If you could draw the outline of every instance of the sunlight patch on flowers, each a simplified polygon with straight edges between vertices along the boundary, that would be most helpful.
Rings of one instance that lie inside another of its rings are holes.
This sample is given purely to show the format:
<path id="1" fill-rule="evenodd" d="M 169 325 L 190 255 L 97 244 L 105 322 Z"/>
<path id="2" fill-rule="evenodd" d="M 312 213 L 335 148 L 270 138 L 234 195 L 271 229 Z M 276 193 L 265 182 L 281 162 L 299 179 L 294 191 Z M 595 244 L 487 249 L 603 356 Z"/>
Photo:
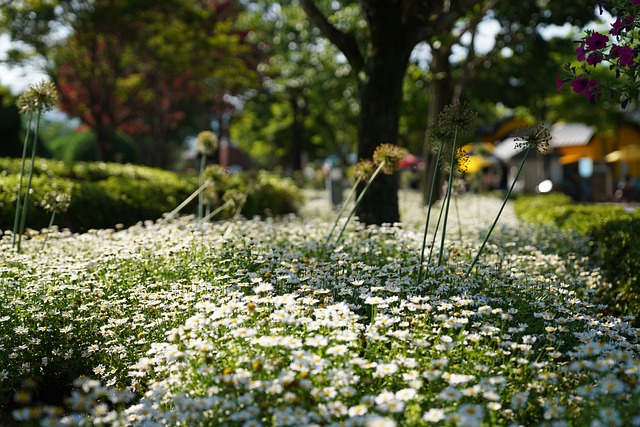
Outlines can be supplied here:
<path id="1" fill-rule="evenodd" d="M 3 289 L 0 313 L 0 384 L 13 392 L 2 395 L 18 421 L 38 425 L 168 425 L 271 426 L 590 425 L 640 425 L 640 338 L 628 319 L 606 317 L 590 297 L 601 282 L 600 273 L 588 266 L 589 243 L 566 232 L 519 225 L 497 229 L 472 275 L 465 273 L 484 233 L 472 220 L 465 229 L 466 242 L 447 241 L 447 263 L 431 270 L 426 281 L 415 281 L 421 248 L 421 226 L 356 228 L 327 252 L 323 241 L 332 224 L 326 219 L 239 220 L 201 224 L 193 216 L 162 223 L 146 222 L 123 230 L 95 230 L 79 235 L 53 230 L 48 234 L 47 251 L 40 252 L 43 236 L 35 235 L 23 242 L 23 250 L 0 261 L 0 285 Z M 484 203 L 488 225 L 498 201 L 461 198 L 467 213 L 475 203 Z M 69 383 L 64 399 L 50 399 L 51 384 Z M 10 233 L 0 243 L 10 246 Z M 83 374 L 70 379 L 67 372 Z"/>

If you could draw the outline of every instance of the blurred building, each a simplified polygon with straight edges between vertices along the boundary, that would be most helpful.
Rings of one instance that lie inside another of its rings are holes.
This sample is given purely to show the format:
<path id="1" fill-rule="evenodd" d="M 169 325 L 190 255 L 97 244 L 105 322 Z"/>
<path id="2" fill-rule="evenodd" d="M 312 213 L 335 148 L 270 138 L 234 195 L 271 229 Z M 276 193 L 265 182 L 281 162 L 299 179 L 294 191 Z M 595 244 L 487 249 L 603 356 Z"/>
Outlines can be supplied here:
<path id="1" fill-rule="evenodd" d="M 540 185 L 544 182 L 543 191 L 562 191 L 581 201 L 608 201 L 622 198 L 622 194 L 617 189 L 620 184 L 626 185 L 625 198 L 632 199 L 638 197 L 635 184 L 640 174 L 640 128 L 633 124 L 624 124 L 612 132 L 598 132 L 596 127 L 581 123 L 556 123 L 548 126 L 552 137 L 547 155 L 529 156 L 518 179 L 516 190 L 532 193 L 541 191 Z M 520 119 L 514 119 L 500 124 L 493 133 L 488 133 L 482 136 L 483 140 L 494 144 L 494 149 L 491 155 L 503 165 L 506 182 L 511 183 L 522 160 L 523 150 L 515 147 L 514 131 L 523 125 Z"/>

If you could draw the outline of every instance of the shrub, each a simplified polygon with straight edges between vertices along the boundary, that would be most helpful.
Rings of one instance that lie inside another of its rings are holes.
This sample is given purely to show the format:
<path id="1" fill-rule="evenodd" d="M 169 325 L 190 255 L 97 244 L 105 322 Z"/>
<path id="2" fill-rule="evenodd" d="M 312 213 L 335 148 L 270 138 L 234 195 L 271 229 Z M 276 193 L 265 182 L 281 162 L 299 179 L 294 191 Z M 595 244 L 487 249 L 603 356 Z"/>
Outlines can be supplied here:
<path id="1" fill-rule="evenodd" d="M 528 222 L 554 225 L 562 229 L 571 230 L 585 236 L 589 236 L 592 243 L 592 252 L 590 257 L 596 267 L 602 268 L 606 282 L 598 291 L 599 300 L 615 315 L 637 315 L 640 311 L 640 228 L 640 213 L 627 213 L 622 206 L 609 204 L 591 205 L 574 203 L 568 196 L 557 194 L 550 195 L 522 196 L 516 200 L 515 209 L 520 219 Z M 636 319 L 636 324 L 640 325 L 640 317 Z"/>
<path id="2" fill-rule="evenodd" d="M 80 162 L 70 165 L 60 161 L 39 159 L 35 162 L 32 192 L 33 200 L 28 212 L 27 227 L 38 230 L 47 227 L 51 216 L 42 208 L 40 200 L 49 192 L 65 189 L 71 193 L 71 203 L 66 213 L 56 214 L 55 224 L 78 233 L 90 229 L 112 228 L 118 224 L 128 226 L 144 220 L 154 220 L 171 211 L 190 196 L 198 187 L 198 177 L 177 174 L 173 172 L 138 165 L 95 162 Z M 215 176 L 213 194 L 209 194 L 215 206 L 221 206 L 226 191 L 235 190 L 247 195 L 247 200 L 240 213 L 247 218 L 275 216 L 297 213 L 302 201 L 302 193 L 292 180 L 266 171 L 250 172 L 230 175 L 218 166 L 209 168 L 209 177 Z M 0 158 L 0 230 L 11 229 L 15 212 L 16 192 L 19 177 L 20 159 Z M 228 209 L 213 219 L 228 218 L 235 214 L 235 209 Z M 195 201 L 183 209 L 182 214 L 195 212 Z"/>
<path id="3" fill-rule="evenodd" d="M 601 300 L 609 306 L 613 313 L 620 315 L 630 315 L 637 316 L 640 311 L 640 215 L 636 214 L 627 218 L 614 220 L 601 225 L 593 230 L 592 234 L 598 248 L 598 258 L 606 270 L 606 276 L 610 285 L 600 289 L 599 294 Z M 640 326 L 640 317 L 635 321 Z"/>
<path id="4" fill-rule="evenodd" d="M 47 146 L 53 157 L 66 162 L 83 161 L 96 161 L 97 142 L 94 131 L 82 131 L 68 134 L 54 139 L 48 142 Z M 134 142 L 129 136 L 121 133 L 117 133 L 114 143 L 113 156 L 110 160 L 129 162 L 135 162 L 137 159 L 137 154 Z"/>
<path id="5" fill-rule="evenodd" d="M 253 171 L 230 175 L 225 172 L 220 166 L 214 165 L 207 168 L 206 177 L 213 181 L 213 191 L 209 194 L 209 198 L 213 205 L 219 206 L 223 204 L 223 198 L 225 193 L 231 190 L 235 190 L 247 195 L 246 202 L 242 208 L 241 213 L 245 218 L 278 216 L 298 213 L 303 197 L 299 188 L 292 179 L 267 171 Z M 232 211 L 227 210 L 222 216 L 229 217 L 233 215 Z"/>
<path id="6" fill-rule="evenodd" d="M 29 208 L 27 226 L 33 229 L 39 229 L 47 227 L 50 216 L 40 205 L 40 201 L 48 192 L 65 188 L 71 192 L 71 203 L 67 212 L 57 215 L 55 223 L 62 227 L 69 228 L 73 231 L 83 231 L 93 228 L 111 228 L 118 224 L 128 226 L 144 220 L 153 220 L 161 217 L 163 213 L 169 212 L 197 188 L 197 180 L 168 171 L 139 166 L 104 163 L 78 163 L 71 167 L 65 166 L 63 162 L 38 159 L 35 164 L 33 183 L 33 202 Z M 14 216 L 18 181 L 19 159 L 0 159 L 0 165 L 3 171 L 0 180 L 0 229 L 10 229 Z"/>

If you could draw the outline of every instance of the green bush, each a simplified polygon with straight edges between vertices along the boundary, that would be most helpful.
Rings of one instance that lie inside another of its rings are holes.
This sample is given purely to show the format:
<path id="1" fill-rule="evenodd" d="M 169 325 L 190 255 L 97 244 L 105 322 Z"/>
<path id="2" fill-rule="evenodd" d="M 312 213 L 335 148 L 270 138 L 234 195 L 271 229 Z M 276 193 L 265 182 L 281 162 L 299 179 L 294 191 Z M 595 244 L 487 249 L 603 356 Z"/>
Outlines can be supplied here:
<path id="1" fill-rule="evenodd" d="M 566 230 L 572 230 L 583 235 L 588 235 L 597 227 L 613 220 L 626 218 L 628 214 L 622 206 L 610 204 L 583 204 L 573 202 L 569 196 L 557 193 L 546 195 L 533 195 L 519 196 L 515 202 L 515 211 L 519 218 L 528 222 L 542 224 L 552 224 Z"/>
<path id="2" fill-rule="evenodd" d="M 617 219 L 603 224 L 592 231 L 592 235 L 598 246 L 598 258 L 606 269 L 606 277 L 611 286 L 603 287 L 599 292 L 600 299 L 609 306 L 615 314 L 639 316 L 640 310 L 640 214 L 635 214 L 624 219 Z M 640 326 L 640 316 L 635 322 Z"/>
<path id="3" fill-rule="evenodd" d="M 640 310 L 640 212 L 628 213 L 621 205 L 607 204 L 579 204 L 572 202 L 568 196 L 557 194 L 550 195 L 520 196 L 515 200 L 515 211 L 519 218 L 528 222 L 554 225 L 562 229 L 570 230 L 589 237 L 592 243 L 592 251 L 590 257 L 596 266 L 602 268 L 606 282 L 598 291 L 598 298 L 614 315 L 632 315 L 637 316 Z M 636 320 L 636 324 L 640 326 L 640 315 Z"/>
<path id="4" fill-rule="evenodd" d="M 57 213 L 55 224 L 73 231 L 83 231 L 93 228 L 111 228 L 118 224 L 128 226 L 144 220 L 154 220 L 173 209 L 190 195 L 197 187 L 197 180 L 193 177 L 180 175 L 173 172 L 140 166 L 105 163 L 78 163 L 70 167 L 65 166 L 64 162 L 36 159 L 32 188 L 32 201 L 28 212 L 27 227 L 38 230 L 47 227 L 51 215 L 42 208 L 41 202 L 47 193 L 54 191 L 71 193 L 71 203 L 66 213 Z M 0 177 L 0 229 L 8 230 L 13 228 L 19 173 L 20 159 L 0 159 L 1 172 Z"/>
<path id="5" fill-rule="evenodd" d="M 192 194 L 198 187 L 197 177 L 136 165 L 95 162 L 79 162 L 69 166 L 63 162 L 37 158 L 34 167 L 31 204 L 28 212 L 27 227 L 38 230 L 48 226 L 51 215 L 42 208 L 42 200 L 49 192 L 65 192 L 71 195 L 70 205 L 66 213 L 56 213 L 55 224 L 79 232 L 91 229 L 112 228 L 118 224 L 129 226 L 141 221 L 161 218 L 163 214 L 172 211 Z M 302 193 L 292 180 L 266 171 L 250 172 L 230 175 L 218 166 L 209 169 L 209 175 L 214 177 L 214 188 L 208 195 L 214 208 L 223 204 L 227 192 L 234 191 L 246 195 L 246 201 L 240 213 L 247 218 L 275 216 L 297 213 L 302 201 Z M 0 230 L 11 230 L 13 225 L 21 159 L 0 158 Z M 194 200 L 180 212 L 184 214 L 195 213 L 198 200 Z M 235 214 L 235 209 L 228 209 L 213 219 L 228 218 Z"/>
<path id="6" fill-rule="evenodd" d="M 298 213 L 303 198 L 302 193 L 293 180 L 268 171 L 253 171 L 230 175 L 217 165 L 213 165 L 206 169 L 206 178 L 213 180 L 213 191 L 208 193 L 208 198 L 214 206 L 221 206 L 224 202 L 224 195 L 229 191 L 237 191 L 246 195 L 246 201 L 242 208 L 241 213 L 245 218 L 278 216 Z M 227 210 L 220 215 L 227 218 L 234 214 L 233 210 Z"/>
<path id="7" fill-rule="evenodd" d="M 53 158 L 67 162 L 84 161 L 96 161 L 97 143 L 94 131 L 86 131 L 70 133 L 54 139 L 48 142 L 47 146 Z M 114 143 L 112 157 L 109 161 L 134 162 L 138 159 L 134 141 L 130 137 L 122 133 L 117 133 Z"/>

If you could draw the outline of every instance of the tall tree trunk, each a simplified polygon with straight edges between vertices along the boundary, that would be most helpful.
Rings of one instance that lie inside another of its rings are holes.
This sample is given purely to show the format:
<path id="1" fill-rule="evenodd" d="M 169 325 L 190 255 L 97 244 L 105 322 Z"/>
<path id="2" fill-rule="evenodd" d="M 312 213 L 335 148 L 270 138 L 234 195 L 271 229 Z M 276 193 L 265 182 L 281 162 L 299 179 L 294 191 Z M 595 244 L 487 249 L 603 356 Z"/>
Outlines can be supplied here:
<path id="1" fill-rule="evenodd" d="M 116 136 L 115 131 L 111 126 L 107 126 L 98 125 L 94 129 L 96 136 L 96 161 L 113 161 L 113 150 Z"/>
<path id="2" fill-rule="evenodd" d="M 371 56 L 367 62 L 367 80 L 361 83 L 361 104 L 358 155 L 360 159 L 370 159 L 374 151 L 381 143 L 397 143 L 400 108 L 402 99 L 402 85 L 412 47 L 398 42 L 390 35 L 387 44 L 378 47 L 377 52 Z M 387 175 L 381 174 L 372 183 L 357 209 L 356 213 L 360 221 L 369 224 L 378 224 L 399 222 L 398 191 L 398 180 L 397 175 Z"/>
<path id="3" fill-rule="evenodd" d="M 444 107 L 453 102 L 454 91 L 451 67 L 449 60 L 451 53 L 451 46 L 443 46 L 436 48 L 432 48 L 432 61 L 430 65 L 430 69 L 432 77 L 429 86 L 429 98 L 427 124 L 427 130 L 436 123 L 438 116 Z M 421 180 L 423 196 L 423 201 L 426 206 L 429 202 L 432 185 L 435 185 L 432 202 L 433 203 L 441 197 L 442 183 L 442 176 L 439 172 L 435 174 L 435 184 L 434 181 L 434 170 L 440 166 L 436 164 L 436 156 L 431 149 L 429 142 L 425 136 L 425 143 L 423 149 L 423 154 L 426 166 Z"/>

